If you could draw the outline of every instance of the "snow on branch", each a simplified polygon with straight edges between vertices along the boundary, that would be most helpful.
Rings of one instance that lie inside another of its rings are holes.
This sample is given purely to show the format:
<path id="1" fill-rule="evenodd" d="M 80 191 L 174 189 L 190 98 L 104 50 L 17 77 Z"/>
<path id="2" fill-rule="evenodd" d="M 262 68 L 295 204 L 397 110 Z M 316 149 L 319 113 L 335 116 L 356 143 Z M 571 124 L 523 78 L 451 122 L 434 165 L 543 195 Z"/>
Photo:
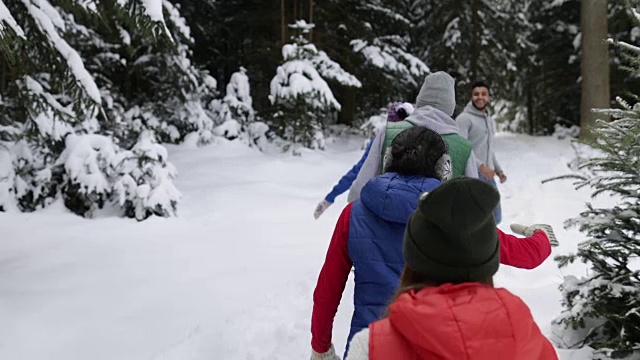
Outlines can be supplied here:
<path id="1" fill-rule="evenodd" d="M 405 17 L 392 10 L 384 7 L 372 4 L 366 3 L 368 4 L 365 4 L 366 7 L 381 13 L 395 20 L 397 20 L 407 24 L 413 26 L 413 25 L 410 20 L 409 20 Z"/>
<path id="2" fill-rule="evenodd" d="M 414 77 L 419 77 L 431 72 L 426 64 L 412 54 L 406 52 L 399 47 L 395 46 L 390 46 L 375 38 L 372 44 L 364 40 L 357 39 L 350 42 L 354 52 L 360 53 L 365 57 L 366 61 L 372 65 L 381 69 L 404 75 L 406 80 L 411 82 L 415 82 Z"/>
<path id="3" fill-rule="evenodd" d="M 622 41 L 618 41 L 611 38 L 607 40 L 608 43 L 616 46 L 620 46 L 622 48 L 626 50 L 632 51 L 636 53 L 640 53 L 640 47 L 635 46 Z"/>
<path id="4" fill-rule="evenodd" d="M 32 16 L 40 30 L 59 53 L 66 61 L 69 68 L 78 82 L 88 95 L 95 103 L 100 104 L 101 100 L 100 92 L 93 78 L 85 68 L 82 60 L 80 56 L 58 33 L 54 24 L 55 16 L 51 17 L 54 12 L 60 18 L 60 14 L 49 4 L 47 0 L 35 0 L 48 11 L 43 11 L 41 7 L 36 6 L 31 0 L 22 0 L 30 15 Z M 46 2 L 48 6 L 44 5 Z"/>
<path id="5" fill-rule="evenodd" d="M 341 106 L 335 98 L 328 85 L 312 65 L 311 63 L 301 60 L 290 60 L 277 68 L 277 74 L 272 80 L 270 86 L 271 91 L 269 97 L 272 104 L 276 102 L 278 98 L 284 99 L 304 97 L 308 94 L 313 94 L 317 96 L 309 100 L 309 105 L 315 108 L 323 108 L 328 105 L 337 110 L 340 110 Z"/>
<path id="6" fill-rule="evenodd" d="M 286 60 L 305 59 L 310 61 L 322 77 L 326 79 L 330 79 L 338 82 L 343 85 L 359 88 L 362 86 L 361 82 L 353 75 L 343 69 L 340 64 L 334 61 L 323 51 L 319 51 L 314 44 L 309 43 L 303 44 L 287 44 L 283 46 L 282 51 L 283 58 Z"/>
<path id="7" fill-rule="evenodd" d="M 5 5 L 2 0 L 0 0 L 0 34 L 6 29 L 3 23 L 8 25 L 17 35 L 24 39 L 25 39 L 25 35 L 23 30 L 17 23 L 6 6 Z"/>
<path id="8" fill-rule="evenodd" d="M 145 12 L 150 18 L 153 22 L 156 22 L 161 24 L 169 38 L 169 39 L 173 40 L 170 32 L 165 23 L 163 13 L 163 0 L 141 0 L 142 3 L 145 9 Z"/>
<path id="9" fill-rule="evenodd" d="M 308 23 L 304 20 L 295 20 L 297 21 L 293 24 L 289 24 L 288 27 L 294 29 L 298 29 L 302 31 L 304 33 L 306 33 L 315 28 L 315 24 L 311 23 Z"/>
<path id="10" fill-rule="evenodd" d="M 175 27 L 182 36 L 189 41 L 194 42 L 194 40 L 191 36 L 191 31 L 189 26 L 188 26 L 185 18 L 181 16 L 179 11 L 170 1 L 163 1 L 163 5 L 165 9 L 169 15 L 169 19 L 171 23 L 173 23 Z"/>

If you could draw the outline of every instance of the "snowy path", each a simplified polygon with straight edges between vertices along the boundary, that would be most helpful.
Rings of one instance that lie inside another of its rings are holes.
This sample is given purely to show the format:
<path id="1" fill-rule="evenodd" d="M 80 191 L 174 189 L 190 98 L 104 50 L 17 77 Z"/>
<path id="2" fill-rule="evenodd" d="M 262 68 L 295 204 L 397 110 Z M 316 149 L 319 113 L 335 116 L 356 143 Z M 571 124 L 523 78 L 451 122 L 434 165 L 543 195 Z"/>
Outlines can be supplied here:
<path id="1" fill-rule="evenodd" d="M 309 324 L 313 289 L 336 219 L 345 203 L 344 195 L 318 222 L 312 218 L 313 208 L 331 186 L 360 156 L 359 139 L 334 144 L 326 153 L 306 153 L 302 158 L 263 155 L 234 143 L 227 142 L 200 149 L 171 148 L 171 160 L 181 172 L 177 185 L 184 195 L 177 219 L 151 219 L 142 223 L 106 216 L 89 221 L 70 214 L 58 203 L 43 211 L 31 214 L 0 214 L 0 359 L 25 360 L 39 359 L 102 360 L 304 359 L 309 357 Z M 499 158 L 510 180 L 502 187 L 504 222 L 501 227 L 506 230 L 511 221 L 550 222 L 557 230 L 561 245 L 554 253 L 574 250 L 578 232 L 562 230 L 563 220 L 580 212 L 587 193 L 574 191 L 569 181 L 541 185 L 540 180 L 567 172 L 566 164 L 574 155 L 567 141 L 504 134 L 498 140 Z M 502 267 L 495 281 L 524 298 L 544 332 L 549 332 L 549 322 L 560 312 L 558 285 L 562 276 L 551 259 L 532 272 Z M 334 342 L 341 353 L 351 314 L 352 286 L 347 288 L 335 323 Z"/>

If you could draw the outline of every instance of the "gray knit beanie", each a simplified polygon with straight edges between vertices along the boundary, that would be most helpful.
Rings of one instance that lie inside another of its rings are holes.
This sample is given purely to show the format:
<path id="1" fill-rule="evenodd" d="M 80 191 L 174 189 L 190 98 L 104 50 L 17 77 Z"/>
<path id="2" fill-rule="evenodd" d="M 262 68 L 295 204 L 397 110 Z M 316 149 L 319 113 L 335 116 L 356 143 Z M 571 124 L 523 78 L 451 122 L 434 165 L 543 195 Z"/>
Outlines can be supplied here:
<path id="1" fill-rule="evenodd" d="M 454 86 L 455 82 L 451 76 L 445 72 L 441 71 L 427 75 L 416 99 L 416 108 L 420 108 L 429 105 L 441 111 L 450 116 L 453 115 L 455 108 L 455 90 Z"/>

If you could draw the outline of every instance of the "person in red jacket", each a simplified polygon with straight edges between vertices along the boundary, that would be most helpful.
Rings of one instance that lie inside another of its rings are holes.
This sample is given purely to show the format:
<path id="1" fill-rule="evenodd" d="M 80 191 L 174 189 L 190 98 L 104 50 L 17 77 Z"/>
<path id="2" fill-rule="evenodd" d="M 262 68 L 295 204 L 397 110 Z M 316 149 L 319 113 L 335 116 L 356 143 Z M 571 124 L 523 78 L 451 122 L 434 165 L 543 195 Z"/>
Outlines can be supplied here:
<path id="1" fill-rule="evenodd" d="M 497 272 L 501 258 L 503 244 L 496 229 L 493 211 L 499 200 L 499 193 L 490 185 L 478 179 L 458 178 L 446 183 L 420 199 L 418 209 L 411 215 L 403 241 L 403 256 L 406 262 L 400 281 L 400 287 L 384 318 L 371 324 L 354 336 L 346 360 L 410 359 L 463 359 L 474 360 L 507 359 L 554 360 L 558 358 L 554 348 L 535 323 L 529 309 L 521 299 L 502 288 L 494 288 L 492 276 Z"/>

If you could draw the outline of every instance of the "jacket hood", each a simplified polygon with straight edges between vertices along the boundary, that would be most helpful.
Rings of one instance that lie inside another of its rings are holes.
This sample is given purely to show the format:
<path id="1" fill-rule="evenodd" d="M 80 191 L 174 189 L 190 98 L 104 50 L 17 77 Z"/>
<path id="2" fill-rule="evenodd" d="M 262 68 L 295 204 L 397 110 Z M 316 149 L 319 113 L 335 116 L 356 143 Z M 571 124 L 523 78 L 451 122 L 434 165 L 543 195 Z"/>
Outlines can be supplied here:
<path id="1" fill-rule="evenodd" d="M 372 178 L 364 187 L 361 194 L 361 200 L 364 206 L 378 216 L 386 221 L 400 223 L 406 223 L 412 212 L 416 209 L 419 197 L 423 192 L 435 189 L 441 183 L 437 179 L 418 176 L 404 176 L 391 172 Z"/>
<path id="2" fill-rule="evenodd" d="M 457 125 L 454 119 L 450 117 L 450 116 L 439 110 L 430 106 L 424 106 L 419 108 L 418 108 L 408 117 L 405 120 L 417 126 L 429 128 L 441 135 L 454 134 L 459 134 Z"/>
<path id="3" fill-rule="evenodd" d="M 484 119 L 485 115 L 490 114 L 489 109 L 485 107 L 487 110 L 486 114 L 484 112 L 479 110 L 475 107 L 471 101 L 469 101 L 465 107 L 463 111 L 479 117 Z"/>
<path id="4" fill-rule="evenodd" d="M 498 354 L 500 358 L 511 359 L 519 358 L 524 354 L 531 355 L 531 359 L 538 358 L 533 354 L 540 354 L 545 346 L 549 345 L 547 339 L 541 334 L 534 321 L 528 308 L 521 299 L 504 289 L 498 289 L 477 283 L 466 283 L 457 285 L 447 284 L 438 287 L 426 288 L 418 292 L 410 291 L 400 296 L 390 307 L 389 320 L 391 324 L 401 335 L 420 358 L 457 359 L 492 359 Z"/>

